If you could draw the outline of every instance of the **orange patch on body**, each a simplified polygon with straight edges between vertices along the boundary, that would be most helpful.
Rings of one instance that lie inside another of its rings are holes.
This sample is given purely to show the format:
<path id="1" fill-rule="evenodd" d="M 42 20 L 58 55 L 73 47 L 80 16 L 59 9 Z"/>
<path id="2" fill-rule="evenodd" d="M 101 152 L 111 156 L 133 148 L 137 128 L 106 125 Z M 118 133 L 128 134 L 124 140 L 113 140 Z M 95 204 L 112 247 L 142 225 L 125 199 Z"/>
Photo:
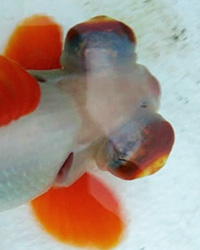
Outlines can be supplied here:
<path id="1" fill-rule="evenodd" d="M 62 32 L 60 26 L 51 18 L 47 16 L 38 15 L 34 15 L 26 19 L 16 27 L 8 42 L 4 53 L 7 57 L 11 58 L 16 61 L 20 64 L 27 69 L 52 69 L 61 68 L 59 60 L 62 49 Z"/>
<path id="2" fill-rule="evenodd" d="M 22 68 L 22 67 L 12 60 L 3 56 L 0 56 L 0 126 L 6 125 L 12 121 L 12 120 L 16 120 L 20 117 L 34 111 L 39 104 L 40 96 L 40 88 L 36 80 Z"/>
<path id="3" fill-rule="evenodd" d="M 120 210 L 119 203 L 108 188 L 96 178 L 87 173 L 83 176 L 75 183 L 71 187 L 55 188 L 51 188 L 48 192 L 33 200 L 31 203 L 35 214 L 45 229 L 56 238 L 63 242 L 82 247 L 96 247 L 100 249 L 109 249 L 115 246 L 120 240 L 124 227 L 123 222 L 120 216 Z"/>

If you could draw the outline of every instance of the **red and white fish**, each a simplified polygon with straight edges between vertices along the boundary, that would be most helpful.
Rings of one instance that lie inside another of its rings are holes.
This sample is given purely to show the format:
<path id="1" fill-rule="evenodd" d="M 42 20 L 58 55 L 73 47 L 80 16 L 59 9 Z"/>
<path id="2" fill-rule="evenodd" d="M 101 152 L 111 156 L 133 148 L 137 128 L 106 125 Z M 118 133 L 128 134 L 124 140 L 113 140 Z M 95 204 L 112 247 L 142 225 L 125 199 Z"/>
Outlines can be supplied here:
<path id="1" fill-rule="evenodd" d="M 91 176 L 83 175 L 88 171 L 96 167 L 102 170 L 106 170 L 118 177 L 126 180 L 130 180 L 154 173 L 164 165 L 174 143 L 174 133 L 171 125 L 157 113 L 160 100 L 160 88 L 157 80 L 144 66 L 137 64 L 136 47 L 136 37 L 132 30 L 125 24 L 105 16 L 98 16 L 71 28 L 66 37 L 63 51 L 62 52 L 61 33 L 60 28 L 50 18 L 42 16 L 35 16 L 25 20 L 15 31 L 11 37 L 5 50 L 4 56 L 0 56 L 0 136 L 1 140 L 0 147 L 0 211 L 21 205 L 36 198 L 32 203 L 36 213 L 44 223 L 49 231 L 55 231 L 59 223 L 48 223 L 51 213 L 56 210 L 58 215 L 61 210 L 51 209 L 59 206 L 59 201 L 71 199 L 79 188 L 84 190 L 80 183 L 87 178 L 92 178 L 95 187 L 104 188 Z M 70 213 L 65 203 L 61 202 L 62 210 L 62 216 L 67 210 L 66 221 L 69 221 L 69 215 L 79 207 L 80 203 L 76 203 Z M 116 217 L 118 228 L 115 240 L 119 238 L 123 223 Z M 70 186 L 69 188 L 49 189 L 53 186 Z M 63 240 L 68 237 L 63 235 L 56 236 Z M 89 210 L 82 217 L 86 217 L 93 210 Z M 66 228 L 65 219 L 61 226 Z M 114 197 L 112 204 L 118 204 Z M 111 205 L 113 213 L 118 214 L 115 210 Z M 78 178 L 80 182 L 72 185 Z M 54 200 L 59 197 L 55 207 Z M 48 216 L 42 218 L 44 211 Z M 91 209 L 93 203 L 88 201 Z"/>
<path id="2" fill-rule="evenodd" d="M 1 74 L 7 81 L 7 86 L 14 89 L 12 95 L 7 95 L 8 102 L 0 118 L 7 117 L 7 121 L 0 128 L 5 131 L 8 139 L 2 147 L 9 149 L 11 170 L 4 168 L 4 173 L 1 192 L 1 211 L 32 200 L 31 204 L 35 219 L 39 220 L 45 230 L 60 241 L 77 246 L 85 247 L 94 246 L 98 248 L 110 248 L 114 246 L 121 240 L 124 227 L 124 222 L 121 216 L 121 208 L 118 200 L 111 190 L 101 181 L 89 173 L 85 173 L 75 184 L 68 187 L 51 187 L 56 183 L 61 183 L 67 172 L 67 168 L 72 164 L 73 154 L 68 150 L 74 148 L 74 143 L 80 131 L 80 115 L 72 98 L 58 86 L 49 85 L 45 83 L 39 83 L 24 69 L 42 69 L 61 68 L 59 58 L 61 53 L 62 45 L 61 39 L 62 35 L 60 26 L 51 18 L 47 16 L 35 15 L 19 23 L 8 42 L 5 52 L 6 57 L 1 57 L 2 65 L 7 63 L 9 67 L 2 66 Z M 70 177 L 72 182 L 78 178 L 76 172 Z M 38 150 L 44 155 L 43 159 L 37 158 Z M 17 110 L 21 116 L 9 117 Z M 24 151 L 19 151 L 18 142 L 24 147 Z M 106 236 L 102 234 L 102 230 L 106 231 Z M 17 136 L 18 140 L 11 146 Z M 63 152 L 67 154 L 62 158 L 61 156 Z M 38 164 L 35 160 L 33 167 L 33 159 L 38 160 Z M 8 157 L 6 166 L 10 163 Z M 15 165 L 15 159 L 20 161 Z M 31 144 L 31 138 L 35 143 Z M 66 129 L 67 133 L 62 135 Z M 67 140 L 68 135 L 71 139 Z M 29 154 L 25 155 L 27 150 Z M 22 66 L 15 62 L 19 62 Z"/>

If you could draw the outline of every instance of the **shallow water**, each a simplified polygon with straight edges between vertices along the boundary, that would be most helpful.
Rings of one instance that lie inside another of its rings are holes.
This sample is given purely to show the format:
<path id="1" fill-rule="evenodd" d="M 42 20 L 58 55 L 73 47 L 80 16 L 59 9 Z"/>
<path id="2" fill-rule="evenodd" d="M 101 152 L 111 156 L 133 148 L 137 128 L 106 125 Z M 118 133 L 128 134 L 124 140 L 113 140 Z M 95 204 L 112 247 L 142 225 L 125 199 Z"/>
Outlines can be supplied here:
<path id="1" fill-rule="evenodd" d="M 200 104 L 199 97 L 200 92 L 199 63 L 199 48 L 200 42 L 199 31 L 200 23 L 198 19 L 200 12 L 200 3 L 196 0 L 188 2 L 179 0 L 161 1 L 157 0 L 143 1 L 65 1 L 56 1 L 56 3 L 49 3 L 49 1 L 11 1 L 3 2 L 0 10 L 2 19 L 0 26 L 1 37 L 0 42 L 2 50 L 10 34 L 18 21 L 34 13 L 44 13 L 55 17 L 56 21 L 63 25 L 65 33 L 72 26 L 91 17 L 104 14 L 125 22 L 133 28 L 136 34 L 138 42 L 137 48 L 138 62 L 146 65 L 149 69 L 160 81 L 162 92 L 160 113 L 173 125 L 176 137 L 175 145 L 164 168 L 154 175 L 129 182 L 117 179 L 106 173 L 95 171 L 102 179 L 112 187 L 119 197 L 124 208 L 123 212 L 127 222 L 127 226 L 122 242 L 113 249 L 120 250 L 169 250 L 187 250 L 200 248 L 199 229 L 200 211 L 199 190 L 200 186 L 199 155 L 200 138 L 199 133 L 199 112 L 198 108 Z M 10 249 L 17 250 L 29 249 L 34 250 L 48 250 L 77 249 L 70 246 L 64 245 L 54 239 L 39 228 L 38 223 L 33 216 L 29 204 L 0 213 L 0 250 Z"/>

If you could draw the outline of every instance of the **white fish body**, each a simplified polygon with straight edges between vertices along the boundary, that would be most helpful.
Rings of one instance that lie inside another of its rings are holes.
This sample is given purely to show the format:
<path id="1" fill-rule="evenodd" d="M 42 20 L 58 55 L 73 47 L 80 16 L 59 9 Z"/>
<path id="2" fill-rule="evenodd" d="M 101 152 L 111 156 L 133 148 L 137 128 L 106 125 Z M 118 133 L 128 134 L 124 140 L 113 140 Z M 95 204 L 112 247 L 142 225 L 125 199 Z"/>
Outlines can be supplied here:
<path id="1" fill-rule="evenodd" d="M 0 128 L 0 136 L 1 140 L 0 147 L 0 203 L 0 210 L 8 209 L 22 204 L 29 201 L 47 190 L 53 183 L 59 170 L 66 158 L 73 148 L 81 122 L 72 98 L 61 90 L 58 86 L 53 85 L 41 84 L 41 100 L 39 105 L 34 112 L 17 120 L 6 126 Z"/>

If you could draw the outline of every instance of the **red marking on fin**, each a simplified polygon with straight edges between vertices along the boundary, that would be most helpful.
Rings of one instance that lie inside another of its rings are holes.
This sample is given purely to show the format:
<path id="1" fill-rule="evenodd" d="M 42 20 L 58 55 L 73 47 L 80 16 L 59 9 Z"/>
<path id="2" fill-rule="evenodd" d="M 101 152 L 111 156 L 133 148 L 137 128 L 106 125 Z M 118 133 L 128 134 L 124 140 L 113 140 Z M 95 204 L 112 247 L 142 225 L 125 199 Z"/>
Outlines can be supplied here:
<path id="1" fill-rule="evenodd" d="M 87 173 L 71 186 L 66 188 L 52 188 L 46 193 L 31 202 L 35 214 L 44 228 L 48 232 L 60 241 L 82 247 L 96 247 L 102 249 L 108 249 L 114 247 L 120 240 L 124 225 L 120 216 L 120 212 L 119 203 L 108 188 L 96 178 Z"/>
<path id="2" fill-rule="evenodd" d="M 27 69 L 52 69 L 61 68 L 59 60 L 61 54 L 62 48 L 62 32 L 60 26 L 51 18 L 47 16 L 39 15 L 34 15 L 27 18 L 20 23 L 16 28 L 10 38 L 7 45 L 4 53 L 7 57 L 11 58 L 16 61 L 20 64 Z"/>
<path id="3" fill-rule="evenodd" d="M 3 56 L 0 56 L 0 126 L 6 125 L 12 121 L 17 119 L 22 116 L 34 111 L 39 104 L 40 96 L 40 88 L 36 80 L 22 68 L 22 67 L 12 60 Z"/>

